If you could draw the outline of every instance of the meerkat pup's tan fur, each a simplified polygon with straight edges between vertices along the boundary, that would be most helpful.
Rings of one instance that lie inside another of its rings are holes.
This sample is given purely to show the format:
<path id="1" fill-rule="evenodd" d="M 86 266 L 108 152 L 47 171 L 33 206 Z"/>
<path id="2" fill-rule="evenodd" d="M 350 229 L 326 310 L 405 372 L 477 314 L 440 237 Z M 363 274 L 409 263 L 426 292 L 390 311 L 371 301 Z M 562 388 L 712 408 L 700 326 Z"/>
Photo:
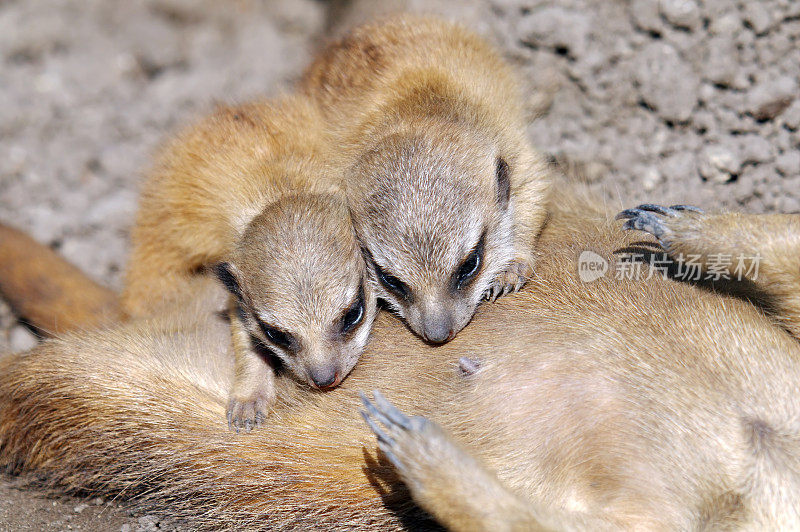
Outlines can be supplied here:
<path id="1" fill-rule="evenodd" d="M 511 69 L 485 40 L 461 27 L 430 18 L 403 16 L 360 27 L 325 49 L 304 75 L 301 89 L 320 105 L 331 140 L 339 147 L 336 160 L 343 170 L 348 200 L 356 229 L 383 296 L 417 334 L 434 343 L 447 342 L 470 321 L 480 301 L 519 289 L 531 275 L 536 235 L 545 221 L 550 169 L 526 140 L 520 91 Z"/>
<path id="2" fill-rule="evenodd" d="M 168 305 L 189 304 L 203 273 L 212 269 L 231 293 L 229 313 L 236 368 L 227 419 L 233 428 L 248 430 L 263 421 L 276 397 L 271 351 L 292 375 L 315 388 L 325 389 L 338 385 L 354 366 L 367 340 L 375 311 L 375 297 L 339 186 L 340 180 L 326 163 L 318 112 L 301 97 L 286 97 L 272 102 L 264 101 L 233 107 L 223 107 L 169 143 L 144 187 L 140 209 L 133 232 L 133 246 L 123 298 L 125 308 L 134 316 L 147 316 Z"/>
<path id="3" fill-rule="evenodd" d="M 539 239 L 547 248 L 529 289 L 481 309 L 472 325 L 446 346 L 432 347 L 405 333 L 396 319 L 379 317 L 369 346 L 348 380 L 327 394 L 305 394 L 289 387 L 280 391 L 290 404 L 277 410 L 269 424 L 246 439 L 230 435 L 222 419 L 232 367 L 226 356 L 226 326 L 198 299 L 198 308 L 181 304 L 159 318 L 46 343 L 30 353 L 0 358 L 0 462 L 18 471 L 34 471 L 79 492 L 138 494 L 173 517 L 191 519 L 192 528 L 371 530 L 423 529 L 431 524 L 409 503 L 401 478 L 415 501 L 451 530 L 793 530 L 800 527 L 800 343 L 747 302 L 659 276 L 635 281 L 608 275 L 592 283 L 581 282 L 577 272 L 580 252 L 589 249 L 610 261 L 642 237 L 622 234 L 612 215 L 564 191 Z M 374 439 L 357 412 L 359 391 L 378 388 L 403 411 L 426 418 L 407 418 L 378 397 L 368 414 L 379 431 L 382 454 L 374 454 Z M 759 233 L 760 218 L 741 217 L 737 231 Z M 797 256 L 781 257 L 776 248 L 770 259 L 795 269 Z M 707 225 L 709 251 L 717 235 L 716 224 Z M 459 357 L 473 361 L 456 371 Z"/>

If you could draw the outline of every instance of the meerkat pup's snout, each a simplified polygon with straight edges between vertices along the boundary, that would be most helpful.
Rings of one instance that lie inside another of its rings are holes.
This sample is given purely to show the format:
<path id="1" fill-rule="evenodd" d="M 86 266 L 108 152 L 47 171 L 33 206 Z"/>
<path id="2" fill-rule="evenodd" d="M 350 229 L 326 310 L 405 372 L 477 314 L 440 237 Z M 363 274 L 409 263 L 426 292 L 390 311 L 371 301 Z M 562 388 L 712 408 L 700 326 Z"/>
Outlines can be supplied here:
<path id="1" fill-rule="evenodd" d="M 360 178 L 351 180 L 348 192 L 353 220 L 381 295 L 418 335 L 432 343 L 448 342 L 467 324 L 497 278 L 514 259 L 513 226 L 513 207 L 510 201 L 509 162 L 483 134 L 462 128 L 434 128 L 427 133 L 407 135 L 390 134 L 376 141 L 375 147 L 367 151 L 352 170 Z"/>
<path id="2" fill-rule="evenodd" d="M 229 259 L 215 266 L 216 274 L 232 295 L 231 319 L 234 347 L 237 352 L 236 376 L 229 411 L 229 420 L 235 428 L 249 428 L 248 424 L 257 425 L 265 418 L 267 408 L 274 398 L 273 372 L 258 349 L 265 348 L 276 356 L 292 376 L 314 388 L 324 390 L 339 385 L 356 363 L 367 341 L 376 312 L 375 295 L 343 201 L 332 195 L 286 196 L 280 201 L 268 206 L 251 221 Z"/>

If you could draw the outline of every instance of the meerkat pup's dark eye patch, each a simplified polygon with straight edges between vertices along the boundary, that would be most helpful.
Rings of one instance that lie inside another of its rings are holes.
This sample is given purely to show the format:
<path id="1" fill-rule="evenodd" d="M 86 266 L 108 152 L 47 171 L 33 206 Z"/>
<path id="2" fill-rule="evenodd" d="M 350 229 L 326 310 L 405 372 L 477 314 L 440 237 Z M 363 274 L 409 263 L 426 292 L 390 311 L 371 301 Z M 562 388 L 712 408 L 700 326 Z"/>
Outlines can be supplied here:
<path id="1" fill-rule="evenodd" d="M 411 300 L 411 292 L 410 288 L 396 277 L 385 272 L 377 263 L 373 261 L 373 264 L 379 281 L 386 289 L 394 294 L 398 297 L 407 300 Z"/>
<path id="2" fill-rule="evenodd" d="M 365 308 L 364 289 L 362 284 L 355 302 L 347 309 L 341 321 L 341 334 L 347 334 L 353 331 L 356 327 L 362 323 L 365 313 Z"/>
<path id="3" fill-rule="evenodd" d="M 501 157 L 496 158 L 496 169 L 497 195 L 497 201 L 504 207 L 508 205 L 510 198 L 510 169 L 508 163 Z"/>
<path id="4" fill-rule="evenodd" d="M 483 264 L 483 259 L 486 235 L 485 229 L 478 242 L 464 260 L 454 275 L 454 284 L 456 289 L 463 289 L 474 279 L 480 271 Z"/>
<path id="5" fill-rule="evenodd" d="M 297 345 L 296 341 L 292 335 L 282 331 L 265 323 L 257 318 L 256 320 L 261 330 L 267 339 L 269 341 L 277 346 L 287 349 L 292 349 Z"/>
<path id="6" fill-rule="evenodd" d="M 226 262 L 223 262 L 213 266 L 213 272 L 226 289 L 232 294 L 241 300 L 242 296 L 242 293 L 240 285 L 233 271 L 232 265 Z"/>

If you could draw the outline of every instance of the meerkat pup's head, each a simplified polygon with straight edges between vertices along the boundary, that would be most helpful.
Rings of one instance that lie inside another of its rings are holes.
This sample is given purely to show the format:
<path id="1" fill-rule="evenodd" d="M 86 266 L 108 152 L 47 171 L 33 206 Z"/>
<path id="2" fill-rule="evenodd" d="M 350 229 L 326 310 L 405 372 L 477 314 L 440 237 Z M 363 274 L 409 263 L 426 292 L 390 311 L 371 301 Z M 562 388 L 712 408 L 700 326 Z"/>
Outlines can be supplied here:
<path id="1" fill-rule="evenodd" d="M 379 287 L 380 294 L 417 334 L 429 342 L 438 343 L 449 341 L 470 321 L 485 292 L 514 258 L 512 201 L 510 195 L 510 175 L 514 154 L 504 154 L 490 138 L 454 123 L 442 125 L 432 123 L 430 129 L 422 127 L 390 133 L 377 140 L 350 169 L 351 177 L 347 181 L 348 197 L 352 218 L 368 264 Z"/>
<path id="2" fill-rule="evenodd" d="M 268 206 L 250 222 L 230 259 L 216 267 L 217 276 L 238 300 L 240 319 L 249 333 L 272 351 L 295 378 L 315 388 L 326 389 L 337 386 L 354 367 L 367 342 L 376 312 L 376 298 L 343 200 L 331 195 L 290 196 Z"/>

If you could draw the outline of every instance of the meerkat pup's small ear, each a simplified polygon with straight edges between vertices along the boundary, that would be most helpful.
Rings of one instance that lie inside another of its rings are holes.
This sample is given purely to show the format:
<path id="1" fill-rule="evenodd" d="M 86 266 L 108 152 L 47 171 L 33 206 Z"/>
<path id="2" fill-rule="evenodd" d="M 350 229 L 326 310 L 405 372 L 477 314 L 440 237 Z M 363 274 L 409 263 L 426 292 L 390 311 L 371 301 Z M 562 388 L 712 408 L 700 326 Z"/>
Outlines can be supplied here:
<path id="1" fill-rule="evenodd" d="M 240 285 L 235 273 L 235 267 L 231 264 L 227 262 L 222 262 L 213 266 L 214 273 L 227 290 L 236 297 L 241 299 L 242 295 Z"/>
<path id="2" fill-rule="evenodd" d="M 510 169 L 508 163 L 501 157 L 497 157 L 496 162 L 497 201 L 503 208 L 507 207 L 510 200 Z"/>

